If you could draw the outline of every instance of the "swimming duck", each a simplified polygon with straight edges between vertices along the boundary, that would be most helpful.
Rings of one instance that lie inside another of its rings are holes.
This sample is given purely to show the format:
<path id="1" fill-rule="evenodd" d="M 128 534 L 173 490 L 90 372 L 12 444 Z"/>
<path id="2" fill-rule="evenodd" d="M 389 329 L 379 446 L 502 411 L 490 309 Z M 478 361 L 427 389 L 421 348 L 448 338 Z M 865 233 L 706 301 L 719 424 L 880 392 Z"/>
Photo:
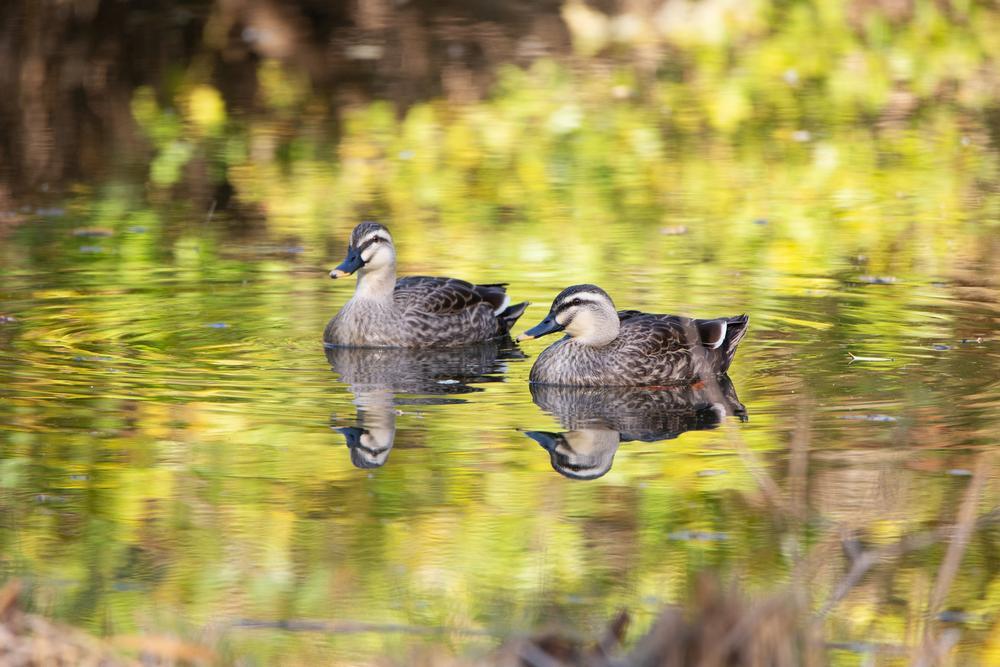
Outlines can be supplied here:
<path id="1" fill-rule="evenodd" d="M 569 287 L 556 296 L 548 314 L 539 324 L 518 336 L 518 342 L 565 330 L 567 335 L 543 351 L 532 367 L 529 378 L 532 383 L 583 386 L 652 386 L 678 384 L 725 373 L 747 328 L 748 316 L 713 319 L 693 319 L 669 315 L 651 314 L 633 310 L 617 311 L 611 298 L 604 290 L 590 283 Z"/>
<path id="2" fill-rule="evenodd" d="M 356 293 L 329 322 L 324 330 L 324 341 L 329 344 L 358 347 L 427 347 L 458 346 L 495 339 L 506 335 L 528 304 L 510 305 L 504 284 L 477 285 L 453 278 L 414 276 L 396 279 L 396 255 L 391 235 L 385 226 L 370 221 L 360 224 L 352 231 L 346 259 L 329 273 L 335 279 L 358 273 Z"/>

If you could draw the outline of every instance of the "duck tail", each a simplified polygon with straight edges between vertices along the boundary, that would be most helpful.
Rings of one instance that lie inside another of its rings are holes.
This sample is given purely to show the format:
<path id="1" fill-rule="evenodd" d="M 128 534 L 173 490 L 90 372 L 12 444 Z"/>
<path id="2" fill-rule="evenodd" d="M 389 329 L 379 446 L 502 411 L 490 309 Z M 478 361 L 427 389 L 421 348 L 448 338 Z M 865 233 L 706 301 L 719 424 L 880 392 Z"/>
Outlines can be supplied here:
<path id="1" fill-rule="evenodd" d="M 719 348 L 721 355 L 721 363 L 719 369 L 719 373 L 725 373 L 728 369 L 736 353 L 737 347 L 747 332 L 749 321 L 748 315 L 742 313 L 742 315 L 725 319 L 726 325 L 725 336 Z"/>
<path id="2" fill-rule="evenodd" d="M 497 314 L 498 319 L 502 322 L 508 334 L 518 319 L 522 316 L 530 302 L 521 302 L 507 307 Z"/>

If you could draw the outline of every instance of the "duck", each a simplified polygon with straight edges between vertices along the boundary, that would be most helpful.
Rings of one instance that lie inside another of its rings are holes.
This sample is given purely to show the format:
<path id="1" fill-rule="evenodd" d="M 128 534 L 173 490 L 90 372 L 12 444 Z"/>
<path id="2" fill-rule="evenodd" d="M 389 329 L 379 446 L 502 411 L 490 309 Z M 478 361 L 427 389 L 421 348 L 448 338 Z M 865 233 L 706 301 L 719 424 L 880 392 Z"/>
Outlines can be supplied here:
<path id="1" fill-rule="evenodd" d="M 527 307 L 527 302 L 511 305 L 506 292 L 506 284 L 475 284 L 454 278 L 421 276 L 396 277 L 396 252 L 388 227 L 376 222 L 363 222 L 352 230 L 346 257 L 329 275 L 334 279 L 341 279 L 356 273 L 358 278 L 354 295 L 328 323 L 323 335 L 325 344 L 341 346 L 409 348 L 462 346 L 509 336 L 511 328 Z"/>
<path id="2" fill-rule="evenodd" d="M 747 315 L 712 319 L 700 319 L 630 310 L 618 311 L 607 292 L 594 284 L 581 284 L 566 288 L 555 297 L 548 314 L 541 322 L 516 338 L 519 342 L 565 331 L 565 336 L 545 349 L 537 358 L 528 376 L 531 383 L 575 386 L 668 386 L 717 377 L 726 373 L 747 330 L 749 319 Z"/>

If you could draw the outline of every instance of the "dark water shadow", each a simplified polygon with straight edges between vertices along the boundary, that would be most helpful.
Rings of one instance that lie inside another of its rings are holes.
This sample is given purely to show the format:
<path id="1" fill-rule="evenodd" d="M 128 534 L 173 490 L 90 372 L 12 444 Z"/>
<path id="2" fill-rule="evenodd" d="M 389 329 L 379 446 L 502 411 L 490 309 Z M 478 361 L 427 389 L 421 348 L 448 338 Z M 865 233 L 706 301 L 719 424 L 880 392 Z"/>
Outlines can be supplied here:
<path id="1" fill-rule="evenodd" d="M 331 418 L 332 428 L 344 436 L 353 465 L 362 469 L 378 468 L 385 464 L 394 445 L 399 405 L 442 405 L 465 402 L 461 395 L 482 391 L 478 384 L 503 381 L 506 361 L 526 357 L 511 341 L 493 341 L 468 347 L 441 349 L 410 349 L 325 347 L 326 358 L 332 369 L 353 395 L 356 412 L 353 420 L 347 421 L 334 414 Z"/>
<path id="2" fill-rule="evenodd" d="M 624 442 L 637 441 L 650 442 L 673 439 L 688 431 L 713 429 L 719 426 L 727 416 L 736 416 L 742 421 L 748 420 L 746 408 L 740 402 L 732 382 L 726 375 L 718 379 L 718 387 L 701 384 L 664 388 L 612 387 L 574 387 L 531 384 L 532 398 L 535 404 L 558 419 L 566 431 L 559 432 L 526 430 L 526 434 L 548 451 L 553 469 L 568 478 L 584 480 L 598 479 L 610 471 L 619 445 Z"/>

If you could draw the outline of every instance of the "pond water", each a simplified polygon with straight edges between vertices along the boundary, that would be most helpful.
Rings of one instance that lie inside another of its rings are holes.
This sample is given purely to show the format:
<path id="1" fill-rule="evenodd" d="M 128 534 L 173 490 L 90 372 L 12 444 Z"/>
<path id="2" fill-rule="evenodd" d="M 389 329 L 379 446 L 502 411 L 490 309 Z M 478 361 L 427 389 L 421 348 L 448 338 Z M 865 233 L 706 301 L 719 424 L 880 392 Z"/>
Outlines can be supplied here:
<path id="1" fill-rule="evenodd" d="M 418 647 L 474 655 L 552 622 L 595 633 L 622 607 L 642 630 L 665 604 L 684 602 L 698 573 L 708 569 L 751 595 L 803 590 L 816 611 L 831 602 L 820 624 L 834 664 L 901 664 L 924 631 L 958 628 L 957 665 L 1000 660 L 1000 529 L 985 518 L 1000 505 L 1000 341 L 1000 171 L 988 129 L 950 111 L 867 129 L 864 116 L 815 117 L 819 99 L 803 90 L 789 122 L 717 134 L 662 129 L 662 100 L 611 95 L 607 74 L 577 75 L 544 62 L 504 73 L 492 99 L 418 104 L 399 114 L 379 102 L 349 108 L 335 134 L 322 128 L 312 107 L 244 109 L 206 85 L 182 87 L 176 110 L 141 88 L 130 99 L 132 113 L 153 149 L 96 178 L 82 177 L 58 191 L 13 194 L 0 214 L 0 575 L 25 580 L 35 609 L 101 635 L 167 633 L 209 645 L 240 664 L 358 664 L 385 654 L 404 661 Z M 322 327 L 353 292 L 354 279 L 329 281 L 354 224 L 365 218 L 385 223 L 394 233 L 402 274 L 449 275 L 483 283 L 507 282 L 511 297 L 532 302 L 515 333 L 539 321 L 560 289 L 580 281 L 599 284 L 623 307 L 708 317 L 748 314 L 751 322 L 718 402 L 698 387 L 660 391 L 558 390 L 528 387 L 530 364 L 551 340 L 430 352 L 324 350 Z M 909 536 L 946 533 L 964 515 L 971 532 L 956 553 L 943 538 L 910 550 L 892 550 Z M 885 550 L 872 571 L 839 593 L 858 550 Z M 270 73 L 271 94 L 300 95 L 297 80 Z M 779 100 L 791 84 L 778 76 L 767 84 Z"/>

